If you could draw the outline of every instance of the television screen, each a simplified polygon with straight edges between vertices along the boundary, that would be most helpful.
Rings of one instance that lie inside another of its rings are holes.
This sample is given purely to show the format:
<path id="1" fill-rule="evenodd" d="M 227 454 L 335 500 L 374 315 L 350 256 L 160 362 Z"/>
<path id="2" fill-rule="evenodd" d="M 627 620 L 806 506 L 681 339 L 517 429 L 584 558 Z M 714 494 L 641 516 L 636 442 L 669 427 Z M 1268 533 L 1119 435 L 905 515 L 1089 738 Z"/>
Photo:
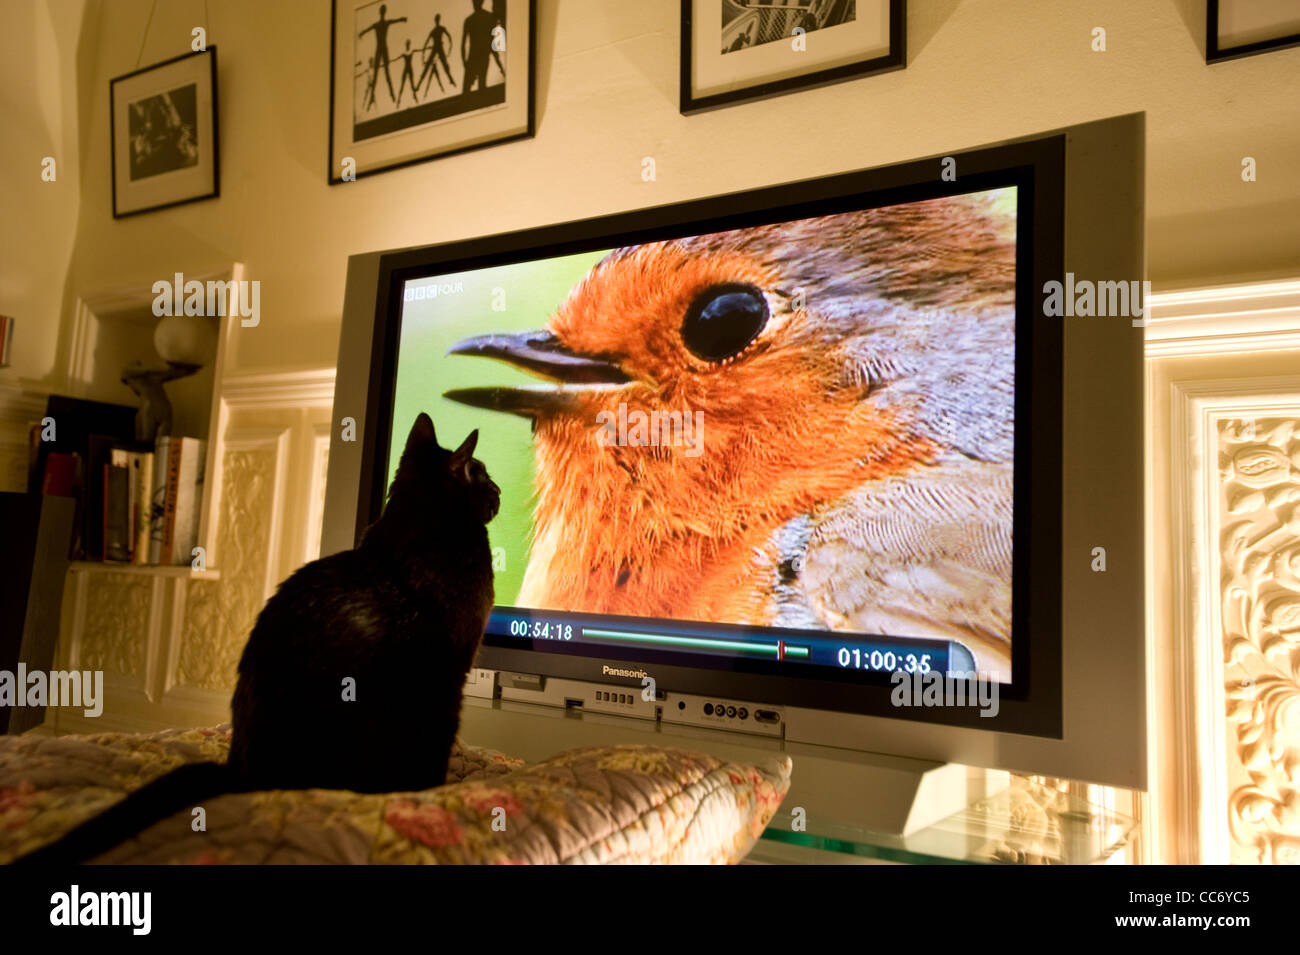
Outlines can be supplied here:
<path id="1" fill-rule="evenodd" d="M 502 490 L 502 510 L 491 526 L 497 600 L 484 645 L 632 661 L 870 684 L 897 672 L 970 674 L 1011 685 L 1021 640 L 1013 605 L 1017 494 L 1017 286 L 1022 170 L 982 179 L 982 188 L 883 204 L 877 192 L 837 200 L 830 215 L 823 203 L 735 216 L 745 224 L 555 254 L 533 249 L 490 264 L 400 276 L 386 478 L 391 480 L 406 432 L 419 411 L 430 412 L 445 447 L 479 429 L 478 455 Z"/>
<path id="2" fill-rule="evenodd" d="M 351 257 L 335 409 L 359 423 L 332 441 L 323 548 L 348 548 L 380 513 L 401 445 L 418 412 L 431 413 L 444 448 L 479 430 L 477 453 L 502 489 L 502 511 L 490 525 L 497 599 L 466 688 L 467 709 L 503 731 L 515 712 L 568 709 L 574 743 L 621 716 L 654 733 L 731 731 L 783 741 L 1140 786 L 1144 778 L 1143 333 L 1134 315 L 1091 307 L 1101 294 L 1143 278 L 1143 116 L 1134 114 L 927 158 L 434 245 Z"/>

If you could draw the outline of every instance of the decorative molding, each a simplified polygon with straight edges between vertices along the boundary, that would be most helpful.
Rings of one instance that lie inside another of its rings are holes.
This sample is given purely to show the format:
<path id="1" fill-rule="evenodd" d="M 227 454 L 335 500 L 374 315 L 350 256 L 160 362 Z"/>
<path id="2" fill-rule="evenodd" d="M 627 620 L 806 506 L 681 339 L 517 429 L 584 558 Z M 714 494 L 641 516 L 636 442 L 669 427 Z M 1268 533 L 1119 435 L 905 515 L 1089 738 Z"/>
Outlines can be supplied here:
<path id="1" fill-rule="evenodd" d="M 84 299 L 80 298 L 75 303 L 71 326 L 68 359 L 65 377 L 68 394 L 73 397 L 81 397 L 87 392 L 94 377 L 95 355 L 99 326 L 98 319 L 94 310 Z"/>
<path id="2" fill-rule="evenodd" d="M 1258 502 L 1246 482 L 1271 479 L 1269 453 L 1243 466 L 1260 474 L 1238 482 L 1235 460 L 1221 460 L 1221 422 L 1292 420 L 1300 409 L 1300 374 L 1290 374 L 1290 350 L 1300 349 L 1300 283 L 1300 279 L 1173 291 L 1150 296 L 1145 348 L 1148 361 L 1147 532 L 1148 605 L 1149 789 L 1143 805 L 1146 850 L 1151 861 L 1183 864 L 1278 860 L 1295 850 L 1283 828 L 1273 827 L 1274 840 L 1246 827 L 1247 807 L 1234 808 L 1234 794 L 1252 781 L 1240 756 L 1256 713 L 1228 700 L 1240 687 L 1240 664 L 1225 656 L 1225 633 L 1256 640 L 1229 623 L 1240 610 L 1233 562 L 1244 558 L 1220 529 L 1243 519 L 1227 508 Z M 1283 728 L 1288 718 L 1273 716 L 1270 745 L 1288 748 L 1296 730 Z M 1252 552 L 1251 561 L 1269 562 L 1267 554 Z M 1257 814 L 1263 804 L 1255 801 L 1248 810 Z"/>
<path id="3" fill-rule="evenodd" d="M 330 442 L 332 430 L 331 424 L 327 422 L 313 429 L 310 471 L 311 481 L 307 503 L 306 525 L 304 531 L 303 563 L 319 559 L 321 546 Z"/>
<path id="4" fill-rule="evenodd" d="M 205 492 L 199 519 L 198 542 L 207 550 L 209 566 L 217 566 L 219 561 L 216 544 L 216 522 L 220 511 L 221 489 L 221 471 L 224 454 L 224 442 L 228 418 L 227 405 L 221 398 L 224 390 L 226 365 L 230 362 L 231 346 L 230 340 L 236 327 L 240 327 L 237 303 L 233 297 L 227 300 L 228 313 L 218 332 L 213 372 L 213 398 L 209 414 L 208 441 L 204 478 Z M 228 276 L 230 282 L 237 284 L 245 280 L 245 265 L 235 262 L 230 265 Z"/>
<path id="5" fill-rule="evenodd" d="M 1215 757 L 1214 731 L 1222 721 L 1204 719 L 1217 682 L 1203 671 L 1214 663 L 1214 651 L 1209 642 L 1207 621 L 1213 619 L 1203 606 L 1206 528 L 1209 494 L 1203 478 L 1201 447 L 1196 428 L 1197 415 L 1189 392 L 1198 386 L 1173 384 L 1169 398 L 1170 424 L 1170 485 L 1167 498 L 1171 506 L 1171 545 L 1166 554 L 1175 560 L 1169 570 L 1172 583 L 1172 712 L 1155 714 L 1170 721 L 1165 729 L 1158 722 L 1151 749 L 1170 743 L 1174 749 L 1176 769 L 1171 803 L 1166 807 L 1177 815 L 1177 862 L 1204 862 L 1211 846 L 1215 855 L 1223 843 L 1221 827 L 1227 822 L 1217 797 L 1225 788 L 1215 774 L 1223 759 Z"/>
<path id="6" fill-rule="evenodd" d="M 29 460 L 29 428 L 31 423 L 40 421 L 47 407 L 48 391 L 0 381 L 0 490 L 25 491 L 27 487 Z"/>
<path id="7" fill-rule="evenodd" d="M 70 567 L 89 574 L 98 574 L 109 573 L 113 574 L 138 575 L 148 577 L 169 577 L 202 580 L 219 580 L 220 572 L 212 569 L 200 571 L 186 565 L 120 564 L 101 561 L 88 561 L 78 560 L 69 562 Z"/>
<path id="8" fill-rule="evenodd" d="M 1227 800 L 1232 862 L 1300 863 L 1300 688 L 1300 396 L 1290 417 L 1216 417 L 1219 487 L 1220 598 L 1228 729 L 1235 731 L 1236 745 L 1228 750 L 1228 773 L 1234 786 Z"/>
<path id="9" fill-rule="evenodd" d="M 329 367 L 221 374 L 214 385 L 218 398 L 214 403 L 209 434 L 220 436 L 220 441 L 210 442 L 206 479 L 210 490 L 200 524 L 200 540 L 207 547 L 211 566 L 220 566 L 220 534 L 215 532 L 222 509 L 224 451 L 233 416 L 245 411 L 262 413 L 282 410 L 329 409 L 332 405 L 336 369 Z M 229 327 L 221 339 L 220 356 L 227 354 L 227 339 L 233 330 Z"/>
<path id="10" fill-rule="evenodd" d="M 24 428 L 28 420 L 38 420 L 44 415 L 50 391 L 49 387 L 13 384 L 8 382 L 0 382 L 0 423 L 23 423 Z"/>
<path id="11" fill-rule="evenodd" d="M 1247 780 L 1257 738 L 1241 721 L 1253 719 L 1253 711 L 1241 707 L 1241 666 L 1251 645 L 1262 646 L 1269 638 L 1228 623 L 1243 599 L 1271 608 L 1276 597 L 1270 588 L 1257 592 L 1240 574 L 1274 566 L 1271 555 L 1288 544 L 1267 526 L 1240 538 L 1243 513 L 1280 508 L 1300 519 L 1287 489 L 1300 466 L 1300 452 L 1288 451 L 1289 478 L 1277 480 L 1280 465 L 1274 452 L 1238 441 L 1249 452 L 1240 458 L 1223 447 L 1221 429 L 1235 422 L 1255 421 L 1261 434 L 1273 432 L 1264 425 L 1300 417 L 1300 375 L 1174 381 L 1169 392 L 1169 485 L 1165 498 L 1170 509 L 1170 619 L 1172 660 L 1164 661 L 1171 690 L 1166 712 L 1153 714 L 1153 749 L 1169 747 L 1173 755 L 1172 792 L 1151 794 L 1165 814 L 1174 840 L 1161 862 L 1225 864 L 1234 859 L 1234 845 L 1256 840 L 1245 825 L 1248 813 L 1259 813 L 1259 799 L 1233 810 L 1231 793 Z M 1290 728 L 1285 718 L 1270 725 L 1268 746 L 1287 748 L 1300 741 L 1300 724 Z M 1289 836 L 1284 828 L 1272 831 L 1282 837 L 1279 852 Z M 1259 777 L 1266 793 L 1278 784 Z M 1228 743 L 1230 733 L 1239 740 L 1236 750 Z M 1245 555 L 1238 553 L 1245 540 L 1250 542 Z"/>
<path id="12" fill-rule="evenodd" d="M 94 379 L 97 342 L 103 323 L 118 320 L 124 315 L 138 314 L 143 309 L 151 309 L 155 296 L 153 286 L 156 281 L 171 281 L 175 271 L 171 274 L 140 278 L 134 282 L 110 288 L 88 291 L 78 295 L 73 313 L 66 374 L 69 395 L 76 397 L 85 395 Z M 188 281 L 229 281 L 242 277 L 243 267 L 241 263 L 228 263 L 223 266 L 199 271 L 182 271 Z"/>
<path id="13" fill-rule="evenodd" d="M 1300 279 L 1282 281 L 1193 289 L 1152 294 L 1148 301 L 1150 316 L 1147 322 L 1145 354 L 1148 358 L 1205 355 L 1300 349 Z"/>
<path id="14" fill-rule="evenodd" d="M 225 485 L 219 531 L 219 547 L 227 562 L 220 582 L 196 582 L 189 588 L 175 681 L 175 686 L 228 691 L 234 687 L 237 663 L 247 637 L 269 591 L 268 578 L 277 539 L 277 512 L 282 508 L 287 431 L 277 431 L 269 436 L 244 436 L 227 440 L 222 471 Z"/>
<path id="15" fill-rule="evenodd" d="M 283 371 L 231 374 L 226 376 L 220 397 L 230 410 L 246 410 L 278 408 L 332 407 L 336 370 L 330 367 Z"/>
<path id="16" fill-rule="evenodd" d="M 76 638 L 76 665 L 78 669 L 103 670 L 107 673 L 136 678 L 142 685 L 146 676 L 148 646 L 140 625 L 148 623 L 152 609 L 154 581 L 148 578 L 119 574 L 88 575 L 85 596 L 86 611 Z"/>
<path id="17" fill-rule="evenodd" d="M 152 288 L 157 281 L 172 282 L 174 274 L 178 271 L 184 275 L 186 281 L 194 280 L 204 283 L 211 281 L 229 281 L 236 270 L 242 270 L 242 263 L 227 260 L 220 263 L 211 263 L 199 269 L 171 269 L 166 274 L 154 273 L 147 275 L 137 274 L 133 280 L 111 287 L 103 287 L 83 292 L 77 297 L 95 316 L 110 317 L 151 305 L 156 296 Z"/>

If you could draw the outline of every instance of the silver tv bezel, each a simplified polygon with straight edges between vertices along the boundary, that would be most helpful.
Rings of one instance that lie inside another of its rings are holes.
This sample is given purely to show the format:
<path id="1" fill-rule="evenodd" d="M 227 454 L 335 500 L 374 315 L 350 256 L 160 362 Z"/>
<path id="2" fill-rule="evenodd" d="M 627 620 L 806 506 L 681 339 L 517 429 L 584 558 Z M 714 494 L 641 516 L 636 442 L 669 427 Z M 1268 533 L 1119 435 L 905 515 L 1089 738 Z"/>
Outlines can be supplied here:
<path id="1" fill-rule="evenodd" d="M 787 705 L 778 700 L 749 699 L 750 704 L 779 710 L 779 733 L 763 732 L 783 742 L 1051 775 L 1134 789 L 1146 789 L 1143 333 L 1129 318 L 1061 317 L 1064 338 L 1061 407 L 1061 546 L 1060 735 L 1052 737 Z M 1132 114 L 972 148 L 982 150 L 1061 135 L 1064 143 L 1063 267 L 1079 280 L 1126 281 L 1145 279 L 1144 216 L 1145 114 Z M 362 427 L 373 418 L 371 369 L 383 258 L 399 250 L 353 255 L 349 260 L 337 374 L 322 547 L 323 555 L 355 546 L 364 483 L 362 441 L 342 441 L 339 420 L 350 416 Z M 483 679 L 493 681 L 489 694 L 559 706 L 574 702 L 574 693 L 559 695 L 528 691 L 529 668 L 487 667 L 481 672 L 478 695 L 483 696 Z M 603 680 L 596 674 L 568 681 L 586 687 L 586 706 L 619 686 L 627 693 L 629 680 Z M 618 707 L 606 707 L 601 718 L 647 719 L 654 710 L 619 717 Z M 1094 571 L 1096 547 L 1106 548 L 1106 571 Z M 723 720 L 713 728 L 730 729 Z"/>

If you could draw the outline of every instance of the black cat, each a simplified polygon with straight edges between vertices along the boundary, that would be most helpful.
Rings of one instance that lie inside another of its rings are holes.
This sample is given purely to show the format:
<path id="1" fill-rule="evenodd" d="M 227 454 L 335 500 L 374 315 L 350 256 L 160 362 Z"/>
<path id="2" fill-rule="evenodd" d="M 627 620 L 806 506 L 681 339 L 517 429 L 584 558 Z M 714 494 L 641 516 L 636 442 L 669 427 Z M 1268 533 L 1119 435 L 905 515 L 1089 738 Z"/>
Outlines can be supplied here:
<path id="1" fill-rule="evenodd" d="M 183 766 L 150 783 L 55 842 L 16 861 L 21 864 L 56 864 L 89 860 L 162 819 L 221 794 L 256 790 L 322 788 L 372 792 L 420 790 L 442 785 L 458 727 L 463 687 L 495 597 L 486 525 L 499 511 L 499 489 L 473 454 L 478 437 L 475 430 L 454 453 L 438 446 L 431 418 L 421 412 L 409 435 L 382 516 L 366 531 L 358 548 L 308 563 L 285 581 L 261 611 L 244 651 L 232 703 L 233 731 L 228 764 L 202 763 Z"/>

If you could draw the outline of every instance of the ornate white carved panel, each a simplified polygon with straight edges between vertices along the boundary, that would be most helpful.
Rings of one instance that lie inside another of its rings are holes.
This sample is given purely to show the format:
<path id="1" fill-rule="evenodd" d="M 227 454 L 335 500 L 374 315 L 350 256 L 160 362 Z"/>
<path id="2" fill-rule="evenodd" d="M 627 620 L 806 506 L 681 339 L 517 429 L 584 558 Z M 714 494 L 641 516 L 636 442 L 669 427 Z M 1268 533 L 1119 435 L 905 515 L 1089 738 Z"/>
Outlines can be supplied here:
<path id="1" fill-rule="evenodd" d="M 139 633 L 140 625 L 149 621 L 153 591 L 153 581 L 148 578 L 119 574 L 92 574 L 89 580 L 85 597 L 88 610 L 78 643 L 77 664 L 79 668 L 110 671 L 119 675 L 138 678 L 143 685 L 146 670 L 147 648 Z"/>
<path id="2" fill-rule="evenodd" d="M 218 581 L 194 581 L 188 588 L 176 678 L 176 685 L 229 693 L 235 682 L 238 659 L 254 621 L 266 597 L 268 571 L 278 499 L 282 495 L 283 449 L 287 442 L 287 432 L 281 432 L 267 440 L 237 443 L 228 441 L 223 463 L 223 504 L 218 527 L 224 572 Z"/>
<path id="3" fill-rule="evenodd" d="M 310 473 L 309 508 L 304 535 L 302 562 L 309 562 L 320 557 L 330 439 L 330 427 L 329 422 L 316 426 L 313 431 L 312 456 Z"/>
<path id="4" fill-rule="evenodd" d="M 1288 417 L 1217 418 L 1220 497 L 1218 540 L 1220 555 L 1220 599 L 1225 670 L 1224 681 L 1229 733 L 1226 750 L 1231 862 L 1300 863 L 1300 404 L 1298 400 Z"/>
<path id="5" fill-rule="evenodd" d="M 1300 861 L 1300 349 L 1300 283 L 1286 282 L 1155 296 L 1148 340 L 1151 443 L 1148 452 L 1148 544 L 1151 785 L 1147 816 L 1153 861 L 1191 863 L 1271 863 Z"/>

